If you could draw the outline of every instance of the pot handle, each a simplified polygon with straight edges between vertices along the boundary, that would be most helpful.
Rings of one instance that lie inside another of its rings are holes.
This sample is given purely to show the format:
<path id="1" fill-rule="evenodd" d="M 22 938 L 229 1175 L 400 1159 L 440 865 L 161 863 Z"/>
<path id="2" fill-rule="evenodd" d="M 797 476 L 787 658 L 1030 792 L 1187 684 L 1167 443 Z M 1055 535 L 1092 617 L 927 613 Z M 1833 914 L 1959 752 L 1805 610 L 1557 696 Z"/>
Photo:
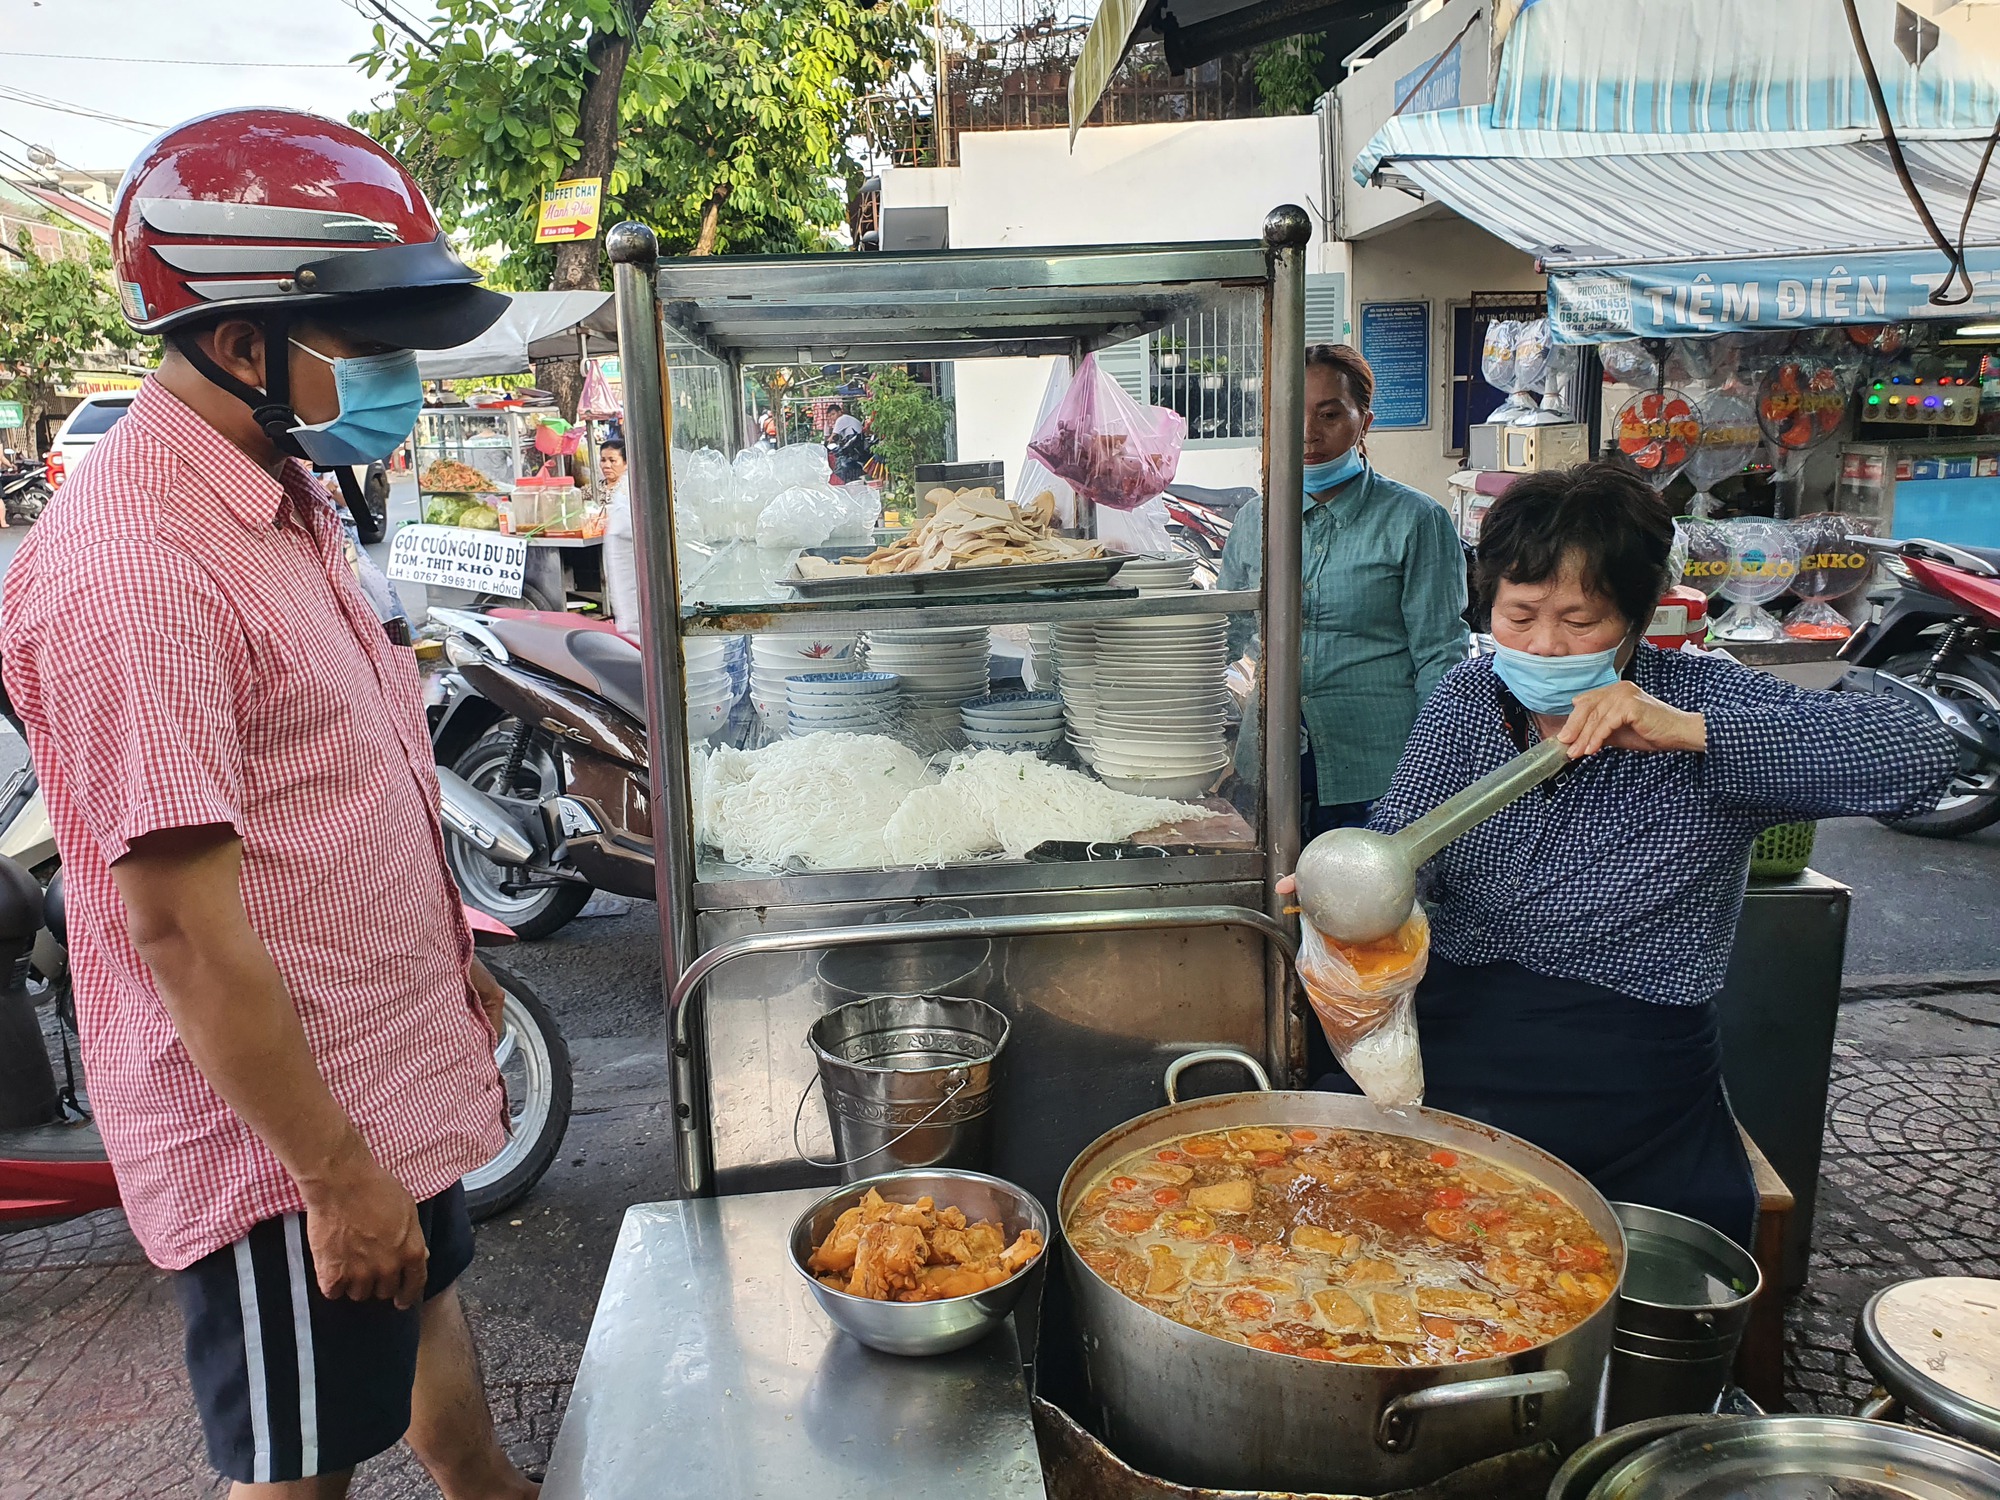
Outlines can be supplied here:
<path id="1" fill-rule="evenodd" d="M 1169 1104 L 1179 1104 L 1178 1085 L 1181 1075 L 1190 1067 L 1209 1062 L 1233 1062 L 1245 1068 L 1254 1080 L 1258 1091 L 1267 1092 L 1272 1088 L 1267 1072 L 1255 1057 L 1242 1049 L 1231 1047 L 1211 1047 L 1188 1052 L 1176 1058 L 1167 1066 L 1164 1076 L 1165 1093 Z"/>
<path id="2" fill-rule="evenodd" d="M 1405 1452 L 1414 1446 L 1418 1419 L 1426 1411 L 1493 1400 L 1517 1399 L 1516 1428 L 1525 1437 L 1539 1425 L 1541 1397 L 1568 1389 L 1569 1375 L 1561 1369 L 1528 1372 L 1431 1386 L 1390 1400 L 1383 1407 L 1376 1430 L 1377 1445 L 1390 1452 Z"/>

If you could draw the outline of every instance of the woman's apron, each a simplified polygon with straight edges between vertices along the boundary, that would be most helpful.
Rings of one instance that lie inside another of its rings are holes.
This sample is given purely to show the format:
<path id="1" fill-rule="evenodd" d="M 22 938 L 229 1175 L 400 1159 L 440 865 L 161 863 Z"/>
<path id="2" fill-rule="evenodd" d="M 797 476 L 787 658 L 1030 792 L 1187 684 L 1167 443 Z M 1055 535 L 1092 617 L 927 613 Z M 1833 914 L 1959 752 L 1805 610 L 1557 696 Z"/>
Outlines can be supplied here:
<path id="1" fill-rule="evenodd" d="M 1425 1075 L 1424 1105 L 1484 1122 L 1540 1146 L 1582 1174 L 1609 1200 L 1641 1203 L 1703 1220 L 1748 1248 L 1754 1232 L 1758 1202 L 1749 1163 L 1723 1090 L 1719 1033 L 1713 1003 L 1678 1007 L 1647 1002 L 1584 982 L 1540 976 L 1510 962 L 1462 967 L 1434 954 L 1415 998 Z M 1334 1070 L 1317 1084 L 1330 1091 L 1359 1092 L 1345 1074 Z"/>

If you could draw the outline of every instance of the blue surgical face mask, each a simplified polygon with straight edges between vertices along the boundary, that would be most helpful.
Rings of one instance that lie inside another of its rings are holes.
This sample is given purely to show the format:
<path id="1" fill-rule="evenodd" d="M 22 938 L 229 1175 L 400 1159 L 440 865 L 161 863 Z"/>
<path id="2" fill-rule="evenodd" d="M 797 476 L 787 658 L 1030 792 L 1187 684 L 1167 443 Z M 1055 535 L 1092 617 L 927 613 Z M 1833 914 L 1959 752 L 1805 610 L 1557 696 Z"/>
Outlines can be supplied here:
<path id="1" fill-rule="evenodd" d="M 1615 683 L 1620 676 L 1617 661 L 1621 646 L 1599 652 L 1561 656 L 1543 656 L 1496 644 L 1495 671 L 1512 694 L 1528 709 L 1539 714 L 1556 715 L 1570 713 L 1574 698 L 1581 693 Z"/>
<path id="2" fill-rule="evenodd" d="M 1336 458 L 1322 463 L 1308 463 L 1303 466 L 1304 488 L 1308 495 L 1325 492 L 1357 476 L 1364 469 L 1364 461 L 1357 446 Z"/>
<path id="3" fill-rule="evenodd" d="M 294 427 L 290 433 L 311 462 L 324 466 L 367 464 L 389 457 L 410 433 L 422 408 L 423 392 L 415 351 L 404 350 L 359 357 L 330 357 L 294 339 L 291 346 L 332 366 L 339 405 L 338 415 L 324 423 Z"/>

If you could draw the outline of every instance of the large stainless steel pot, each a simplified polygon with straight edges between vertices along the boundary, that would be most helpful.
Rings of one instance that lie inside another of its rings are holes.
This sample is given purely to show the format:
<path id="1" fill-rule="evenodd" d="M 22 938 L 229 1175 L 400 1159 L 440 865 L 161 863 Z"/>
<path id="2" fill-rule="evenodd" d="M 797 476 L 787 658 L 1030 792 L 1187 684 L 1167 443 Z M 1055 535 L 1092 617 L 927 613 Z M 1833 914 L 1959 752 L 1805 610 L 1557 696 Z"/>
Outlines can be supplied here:
<path id="1" fill-rule="evenodd" d="M 1323 1362 L 1249 1348 L 1187 1327 L 1122 1294 L 1085 1265 L 1064 1238 L 1064 1261 L 1075 1300 L 1087 1382 L 1105 1441 L 1128 1462 L 1167 1479 L 1219 1488 L 1372 1494 L 1418 1486 L 1478 1460 L 1548 1438 L 1567 1451 L 1595 1434 L 1605 1396 L 1617 1298 L 1564 1335 L 1518 1354 L 1439 1367 L 1393 1368 Z M 1433 1110 L 1387 1115 L 1359 1096 L 1314 1092 L 1254 1092 L 1172 1103 L 1099 1136 L 1068 1168 L 1057 1198 L 1060 1224 L 1102 1170 L 1128 1153 L 1183 1134 L 1256 1124 L 1378 1131 L 1472 1152 L 1524 1173 L 1567 1199 L 1613 1250 L 1621 1283 L 1625 1256 L 1621 1225 L 1603 1198 L 1573 1170 L 1527 1142 L 1464 1118 Z M 1244 1055 L 1217 1049 L 1180 1058 L 1167 1074 L 1170 1101 L 1180 1069 L 1196 1061 Z"/>

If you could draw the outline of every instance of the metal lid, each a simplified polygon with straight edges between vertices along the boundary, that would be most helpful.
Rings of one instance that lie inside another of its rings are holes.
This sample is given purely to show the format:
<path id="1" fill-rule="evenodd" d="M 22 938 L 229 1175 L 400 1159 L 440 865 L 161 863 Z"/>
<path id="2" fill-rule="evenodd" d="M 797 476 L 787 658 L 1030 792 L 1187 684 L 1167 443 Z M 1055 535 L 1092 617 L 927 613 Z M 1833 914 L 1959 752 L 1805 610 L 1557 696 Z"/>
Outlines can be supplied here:
<path id="1" fill-rule="evenodd" d="M 1904 1282 L 1872 1295 L 1857 1319 L 1856 1352 L 1887 1391 L 1912 1410 L 1939 1427 L 1986 1447 L 2000 1449 L 2000 1280 L 1971 1277 L 1931 1277 Z"/>
<path id="2" fill-rule="evenodd" d="M 1693 1427 L 1656 1441 L 1612 1470 L 1589 1491 L 1590 1500 L 1870 1500 L 2000 1500 L 2000 1459 L 1953 1439 L 1887 1423 L 1851 1418 L 1769 1415 L 1715 1427 Z"/>

